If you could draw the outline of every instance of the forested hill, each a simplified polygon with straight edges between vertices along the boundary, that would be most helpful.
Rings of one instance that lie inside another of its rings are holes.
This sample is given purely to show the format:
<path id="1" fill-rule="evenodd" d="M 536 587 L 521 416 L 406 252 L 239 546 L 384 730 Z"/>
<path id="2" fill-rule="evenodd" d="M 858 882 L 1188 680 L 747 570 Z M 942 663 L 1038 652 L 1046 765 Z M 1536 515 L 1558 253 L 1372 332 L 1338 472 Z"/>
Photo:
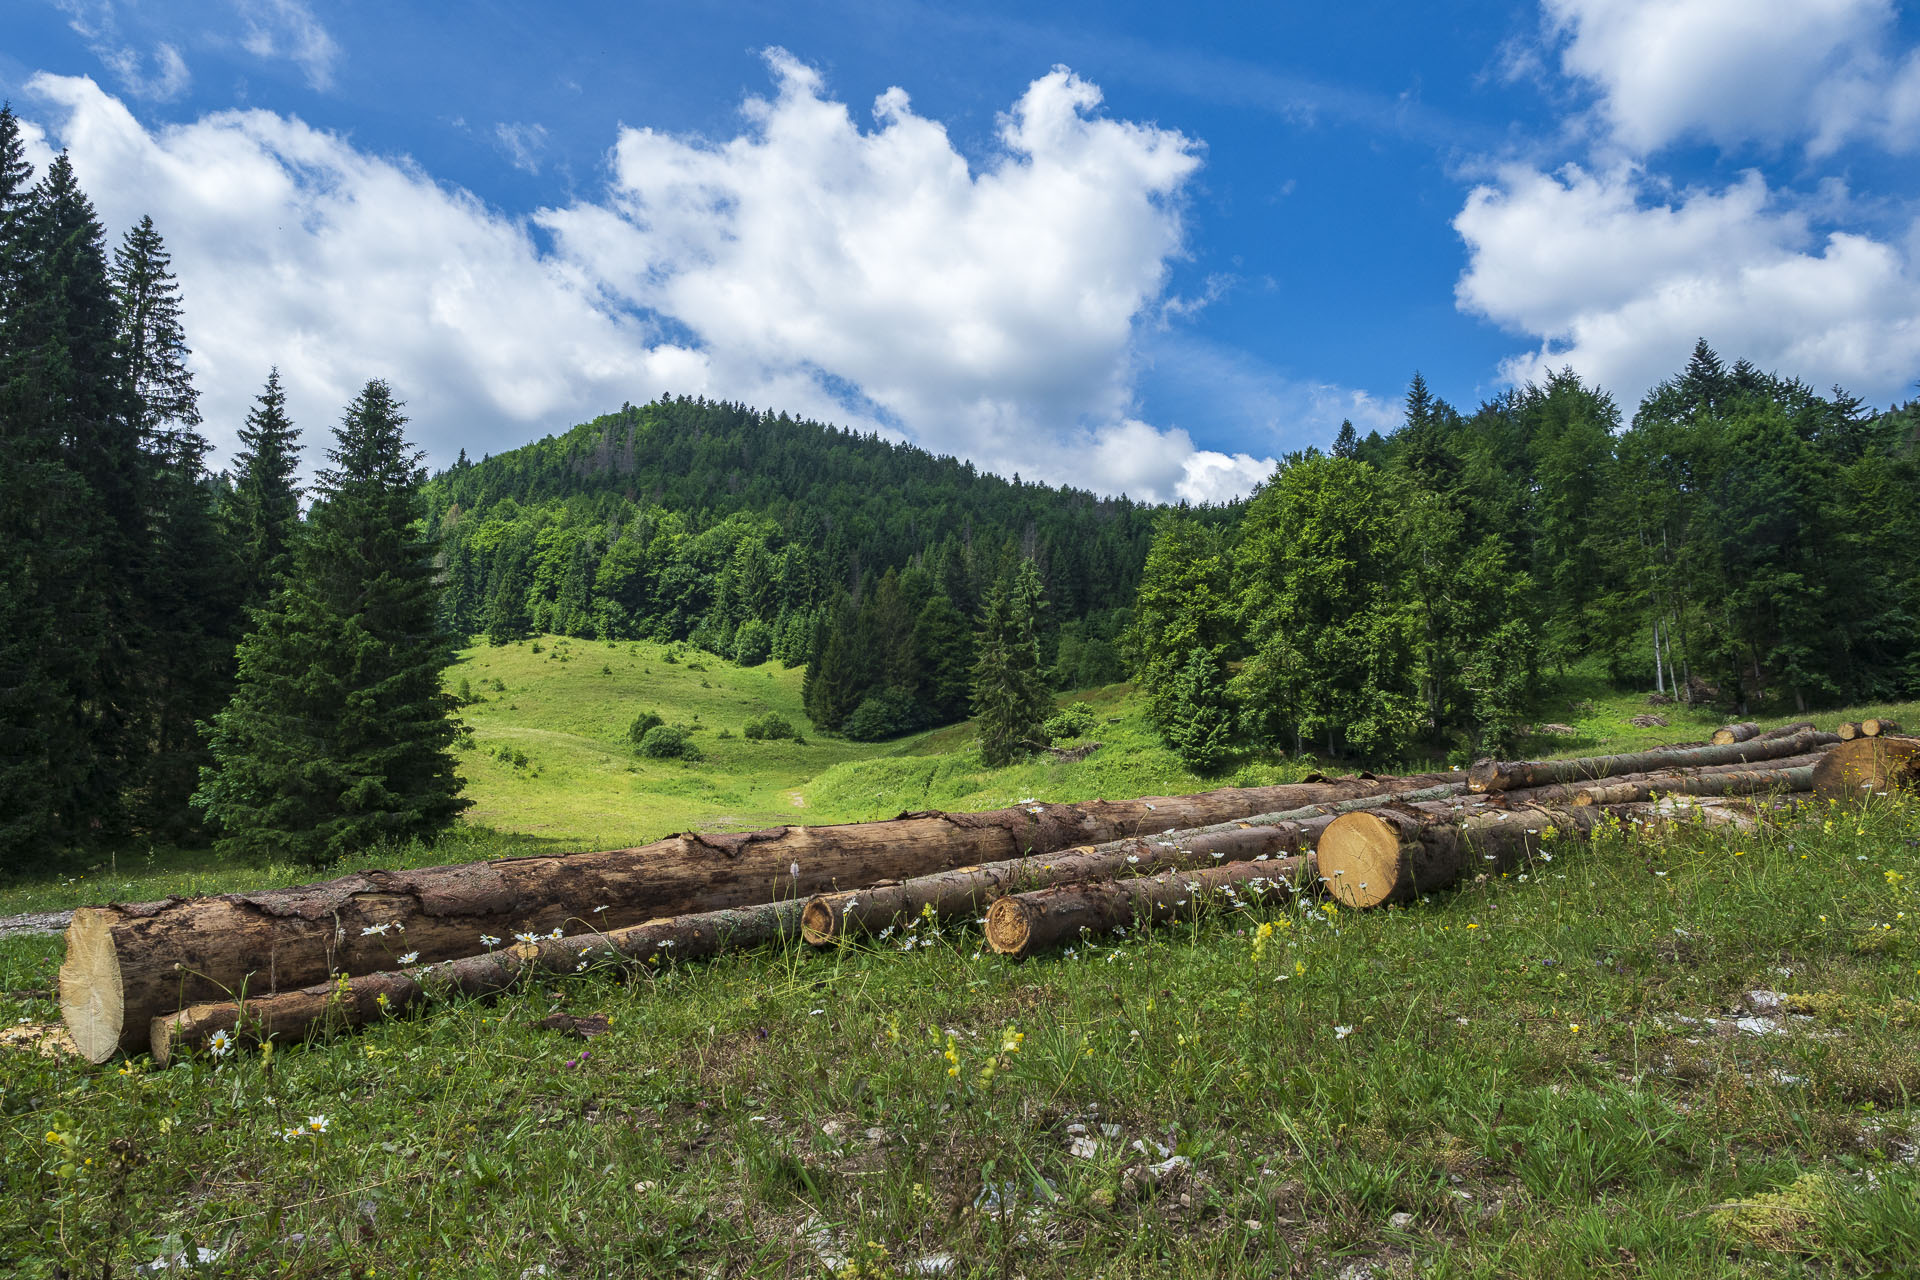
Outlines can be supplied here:
<path id="1" fill-rule="evenodd" d="M 837 694 L 811 709 L 833 729 L 871 693 L 900 690 L 886 731 L 965 714 L 957 664 L 967 657 L 941 636 L 970 626 L 991 587 L 1024 558 L 1035 562 L 1045 587 L 1045 658 L 1060 684 L 1085 684 L 1120 677 L 1114 642 L 1135 593 L 1157 507 L 981 473 L 972 464 L 871 436 L 732 404 L 680 397 L 622 410 L 478 464 L 462 459 L 427 485 L 427 503 L 446 556 L 448 620 L 456 632 L 508 639 L 532 632 L 680 640 L 752 662 L 771 655 L 792 664 L 810 660 L 832 614 L 871 637 Z"/>

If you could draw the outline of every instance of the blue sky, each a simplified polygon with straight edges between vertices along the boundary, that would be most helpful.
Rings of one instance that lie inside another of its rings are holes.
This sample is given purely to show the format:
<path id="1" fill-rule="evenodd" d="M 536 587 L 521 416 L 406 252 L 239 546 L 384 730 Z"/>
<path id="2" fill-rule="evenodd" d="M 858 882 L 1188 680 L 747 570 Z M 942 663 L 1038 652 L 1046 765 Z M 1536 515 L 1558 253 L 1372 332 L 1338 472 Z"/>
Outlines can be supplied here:
<path id="1" fill-rule="evenodd" d="M 1342 417 L 1386 427 L 1414 369 L 1463 408 L 1564 363 L 1611 389 L 1626 411 L 1704 335 L 1727 354 L 1885 403 L 1909 396 L 1920 373 L 1920 14 L 1883 0 L 1543 0 L 1538 4 L 1181 6 L 1138 4 L 319 5 L 293 0 L 15 0 L 0 61 L 0 87 L 34 131 L 36 156 L 66 145 L 112 234 L 150 211 L 177 258 L 210 436 L 224 447 L 271 364 L 279 364 L 301 423 L 317 432 L 368 376 L 393 380 L 435 462 L 500 450 L 659 391 L 702 393 L 883 430 L 1004 472 L 1163 500 L 1244 494 L 1284 451 L 1328 441 Z"/>

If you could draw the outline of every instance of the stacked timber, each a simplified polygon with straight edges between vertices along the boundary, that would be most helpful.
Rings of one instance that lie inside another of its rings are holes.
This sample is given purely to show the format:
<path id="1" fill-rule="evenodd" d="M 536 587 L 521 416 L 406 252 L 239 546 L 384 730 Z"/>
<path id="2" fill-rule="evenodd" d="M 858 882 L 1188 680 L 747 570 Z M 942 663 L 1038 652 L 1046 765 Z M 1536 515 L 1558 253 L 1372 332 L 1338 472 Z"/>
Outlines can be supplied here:
<path id="1" fill-rule="evenodd" d="M 1323 779 L 1285 786 L 1079 805 L 1030 804 L 983 814 L 912 813 L 887 822 L 674 837 L 643 848 L 355 875 L 289 890 L 77 911 L 60 980 L 69 1029 L 90 1059 L 150 1045 L 161 1060 L 225 1036 L 283 1042 L 387 1018 L 441 995 L 489 996 L 535 976 L 609 965 L 629 968 L 798 937 L 822 946 L 914 916 L 985 918 L 990 948 L 1021 957 L 1079 936 L 1197 913 L 1274 892 L 1321 894 L 1354 908 L 1399 902 L 1538 857 L 1545 839 L 1578 841 L 1605 822 L 1750 824 L 1768 796 L 1853 797 L 1920 785 L 1920 741 L 1880 725 L 1845 742 L 1802 723 L 1767 732 L 1727 725 L 1735 741 L 1572 760 L 1477 763 L 1468 774 Z"/>
<path id="2" fill-rule="evenodd" d="M 400 871 L 369 871 L 292 889 L 79 909 L 70 925 L 59 985 L 63 1016 L 80 1052 L 92 1062 L 147 1046 L 151 1019 L 193 1004 L 300 989 L 341 973 L 360 974 L 392 968 L 401 953 L 428 962 L 472 956 L 491 938 L 616 929 L 666 916 L 766 904 L 1038 853 L 1238 819 L 1257 814 L 1458 782 L 1453 773 L 1394 779 L 1365 775 L 1278 786 L 1224 789 L 1186 796 L 1069 804 L 1028 804 L 982 813 L 911 812 L 891 821 L 816 827 L 787 826 L 742 833 L 677 835 L 644 847 L 580 854 L 527 857 Z"/>

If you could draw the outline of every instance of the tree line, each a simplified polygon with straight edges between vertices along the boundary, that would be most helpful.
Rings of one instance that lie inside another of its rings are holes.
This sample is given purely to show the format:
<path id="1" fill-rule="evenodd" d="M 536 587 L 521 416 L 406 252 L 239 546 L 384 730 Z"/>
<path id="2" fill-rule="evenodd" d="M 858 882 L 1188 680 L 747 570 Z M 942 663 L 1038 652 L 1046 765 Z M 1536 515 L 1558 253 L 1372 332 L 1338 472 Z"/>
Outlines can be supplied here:
<path id="1" fill-rule="evenodd" d="M 433 834 L 464 806 L 448 752 L 455 726 L 440 676 L 453 651 L 441 621 L 433 549 L 423 523 L 421 454 L 406 442 L 398 403 L 384 383 L 371 381 L 347 409 L 303 518 L 297 473 L 300 444 L 274 371 L 243 426 L 232 473 L 211 474 L 171 260 L 151 219 L 143 218 L 109 253 L 105 232 L 63 151 L 35 181 L 12 110 L 0 107 L 0 868 L 33 868 L 64 849 L 120 839 L 136 830 L 168 841 L 215 834 L 230 853 L 324 862 L 389 838 Z"/>
<path id="2" fill-rule="evenodd" d="M 1651 390 L 1624 427 L 1612 397 L 1568 371 L 1508 392 L 1465 415 L 1434 396 L 1416 373 L 1399 429 L 1362 438 L 1345 423 L 1331 451 L 1290 454 L 1233 523 L 1208 525 L 1176 512 L 1163 515 L 1147 559 L 1125 648 L 1164 737 L 1197 767 L 1218 766 L 1247 743 L 1372 759 L 1421 744 L 1467 756 L 1509 745 L 1550 672 L 1593 663 L 1616 683 L 1743 711 L 1764 703 L 1796 709 L 1920 695 L 1920 401 L 1877 412 L 1837 387 L 1829 396 L 1740 360 L 1729 366 L 1702 340 L 1681 372 Z"/>

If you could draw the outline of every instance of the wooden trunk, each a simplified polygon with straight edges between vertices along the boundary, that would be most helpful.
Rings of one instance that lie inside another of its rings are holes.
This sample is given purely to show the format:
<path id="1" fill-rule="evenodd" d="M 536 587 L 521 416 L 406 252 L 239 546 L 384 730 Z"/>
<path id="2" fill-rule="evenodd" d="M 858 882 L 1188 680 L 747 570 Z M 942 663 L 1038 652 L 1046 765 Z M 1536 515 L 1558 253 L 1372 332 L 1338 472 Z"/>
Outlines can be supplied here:
<path id="1" fill-rule="evenodd" d="M 1752 826 L 1749 816 L 1713 806 L 1714 802 L 1666 801 L 1658 804 L 1522 806 L 1505 810 L 1484 810 L 1455 821 L 1398 805 L 1343 815 L 1323 832 L 1316 855 L 1320 881 L 1334 900 L 1360 909 L 1407 901 L 1481 874 L 1495 874 L 1532 861 L 1550 840 L 1582 840 L 1609 817 L 1650 828 L 1681 820 Z"/>
<path id="2" fill-rule="evenodd" d="M 434 998 L 485 996 L 505 991 L 531 974 L 567 974 L 604 966 L 658 965 L 675 960 L 695 959 L 794 936 L 800 904 L 789 901 L 656 920 L 604 933 L 542 939 L 470 957 L 346 978 L 243 1001 L 203 1002 L 149 1020 L 150 1047 L 156 1061 L 164 1067 L 180 1051 L 206 1048 L 221 1031 L 238 1043 L 291 1043 L 310 1039 L 329 1031 L 345 1031 L 401 1014 Z"/>
<path id="3" fill-rule="evenodd" d="M 1596 780 L 1633 773 L 1668 771 L 1681 768 L 1754 762 L 1803 754 L 1839 739 L 1834 735 L 1805 731 L 1791 736 L 1715 746 L 1658 749 L 1619 755 L 1543 761 L 1501 762 L 1487 759 L 1476 762 L 1469 771 L 1468 786 L 1474 792 L 1504 791 L 1560 783 Z"/>
<path id="4" fill-rule="evenodd" d="M 1812 790 L 1824 798 L 1846 801 L 1860 800 L 1895 790 L 1920 788 L 1920 738 L 1880 735 L 1857 738 L 1841 744 L 1825 755 L 1814 770 Z"/>
<path id="5" fill-rule="evenodd" d="M 1873 737 L 1885 735 L 1898 735 L 1901 731 L 1901 727 L 1897 722 L 1876 718 L 1869 718 L 1861 722 L 1860 728 L 1862 736 Z"/>
<path id="6" fill-rule="evenodd" d="M 1759 724 L 1752 722 L 1743 722 L 1725 726 L 1715 731 L 1711 736 L 1710 742 L 1714 745 L 1723 745 L 1748 741 L 1759 736 L 1761 732 Z"/>
<path id="7" fill-rule="evenodd" d="M 1588 785 L 1579 789 L 1572 800 L 1576 806 L 1609 805 L 1642 802 L 1664 794 L 1715 796 L 1807 792 L 1812 790 L 1815 764 L 1809 763 L 1792 768 L 1735 770 L 1678 775 L 1654 775 L 1633 780 L 1620 780 Z"/>
<path id="8" fill-rule="evenodd" d="M 1035 853 L 1241 818 L 1254 814 L 1459 781 L 1457 773 L 1402 779 L 1365 775 L 1310 783 L 1070 805 L 1038 803 L 976 814 L 912 813 L 890 821 L 817 827 L 778 827 L 739 834 L 681 834 L 643 847 L 591 853 L 537 856 L 397 871 L 373 870 L 285 890 L 80 909 L 73 914 L 60 981 L 63 1016 L 82 1054 L 95 1063 L 146 1044 L 150 1019 L 194 1003 L 298 989 L 338 973 L 361 974 L 391 969 L 408 952 L 427 962 L 473 955 L 487 936 L 619 928 L 662 916 L 787 900 Z"/>
<path id="9" fill-rule="evenodd" d="M 1836 736 L 1843 742 L 1847 742 L 1863 736 L 1863 725 L 1859 722 L 1844 722 L 1836 728 Z"/>
<path id="10" fill-rule="evenodd" d="M 809 944 L 824 945 L 848 934 L 877 931 L 929 909 L 940 920 L 977 915 L 996 898 L 1037 888 L 1184 867 L 1209 866 L 1218 861 L 1255 861 L 1277 853 L 1304 851 L 1337 813 L 1396 800 L 1411 802 L 1443 799 L 1464 792 L 1464 783 L 1455 783 L 1264 814 L 1233 822 L 971 867 L 809 899 L 802 917 L 803 935 Z"/>
<path id="11" fill-rule="evenodd" d="M 1296 877 L 1313 874 L 1311 856 L 1299 856 L 1268 863 L 1239 863 L 1194 871 L 1174 871 L 1152 876 L 1074 884 L 1003 897 L 993 903 L 987 914 L 986 937 L 989 947 L 997 953 L 1020 959 L 1085 934 L 1100 935 L 1146 923 L 1183 919 L 1244 901 L 1242 894 L 1257 900 L 1273 893 L 1294 893 Z"/>

